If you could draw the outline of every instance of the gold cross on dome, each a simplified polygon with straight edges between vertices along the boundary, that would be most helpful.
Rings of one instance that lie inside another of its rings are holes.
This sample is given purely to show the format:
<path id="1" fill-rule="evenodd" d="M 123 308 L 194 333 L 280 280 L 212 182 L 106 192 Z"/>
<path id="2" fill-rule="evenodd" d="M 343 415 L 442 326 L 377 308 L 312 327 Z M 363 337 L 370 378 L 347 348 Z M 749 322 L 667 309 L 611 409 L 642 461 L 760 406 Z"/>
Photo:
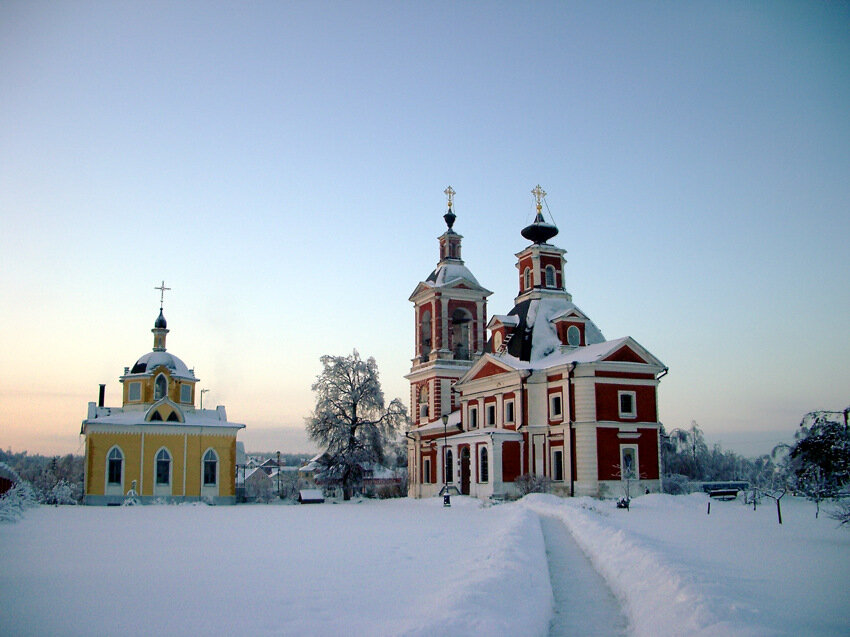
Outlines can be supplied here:
<path id="1" fill-rule="evenodd" d="M 445 191 L 444 189 L 444 194 L 446 194 L 448 199 L 448 207 L 451 208 L 453 203 L 453 196 L 457 193 L 452 189 L 453 188 L 449 185 Z"/>
<path id="2" fill-rule="evenodd" d="M 535 196 L 536 200 L 536 204 L 538 212 L 540 212 L 542 208 L 542 200 L 547 194 L 542 188 L 539 184 L 530 192 Z"/>
<path id="3" fill-rule="evenodd" d="M 164 280 L 163 280 L 161 284 L 161 286 L 153 288 L 156 290 L 160 290 L 161 292 L 161 309 L 162 309 L 164 298 L 164 293 L 165 291 L 169 291 L 172 289 L 168 287 L 165 287 Z"/>

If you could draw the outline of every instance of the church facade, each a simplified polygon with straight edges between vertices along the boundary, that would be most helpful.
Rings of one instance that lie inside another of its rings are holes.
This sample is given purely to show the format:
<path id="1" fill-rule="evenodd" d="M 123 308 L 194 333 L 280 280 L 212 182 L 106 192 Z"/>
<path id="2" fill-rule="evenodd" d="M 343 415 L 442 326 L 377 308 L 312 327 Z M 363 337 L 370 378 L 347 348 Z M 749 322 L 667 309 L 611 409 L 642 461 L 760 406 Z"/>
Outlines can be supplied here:
<path id="1" fill-rule="evenodd" d="M 104 406 L 104 385 L 101 385 L 99 402 L 89 402 L 87 418 L 82 422 L 81 434 L 85 436 L 85 503 L 97 505 L 121 504 L 129 495 L 142 503 L 157 500 L 172 502 L 204 500 L 218 504 L 235 504 L 236 454 L 236 435 L 245 425 L 228 421 L 224 405 L 209 410 L 195 408 L 197 378 L 181 359 L 166 351 L 167 324 L 161 308 L 152 330 L 154 337 L 153 350 L 139 358 L 120 378 L 123 398 L 121 407 Z"/>
<path id="2" fill-rule="evenodd" d="M 563 495 L 623 496 L 624 486 L 633 491 L 660 491 L 660 450 L 657 387 L 668 368 L 630 336 L 607 341 L 592 320 L 574 303 L 565 285 L 565 250 L 548 243 L 559 231 L 542 217 L 543 189 L 533 189 L 537 212 L 534 222 L 521 231 L 529 244 L 515 255 L 519 287 L 513 308 L 506 314 L 487 317 L 487 298 L 492 292 L 481 286 L 461 259 L 461 236 L 454 231 L 453 190 L 448 187 L 447 231 L 439 237 L 440 259 L 435 270 L 409 296 L 415 310 L 415 355 L 409 375 L 412 425 L 408 438 L 409 496 L 427 498 L 448 490 L 481 498 L 517 496 L 520 481 L 548 481 L 550 491 Z"/>

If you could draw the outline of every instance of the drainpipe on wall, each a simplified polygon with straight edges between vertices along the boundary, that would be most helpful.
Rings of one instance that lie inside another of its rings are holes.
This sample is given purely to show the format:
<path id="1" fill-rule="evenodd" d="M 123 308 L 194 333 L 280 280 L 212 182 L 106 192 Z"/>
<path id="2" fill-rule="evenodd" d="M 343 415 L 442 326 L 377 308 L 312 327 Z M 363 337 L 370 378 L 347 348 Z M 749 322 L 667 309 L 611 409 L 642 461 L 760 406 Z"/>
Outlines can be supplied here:
<path id="1" fill-rule="evenodd" d="M 569 429 L 570 468 L 570 496 L 574 498 L 574 458 L 573 439 L 574 409 L 574 401 L 571 400 L 573 392 L 572 387 L 572 380 L 575 368 L 577 364 L 574 360 L 571 364 L 568 370 L 567 381 L 567 387 L 568 391 L 567 398 L 570 415 L 568 423 Z"/>

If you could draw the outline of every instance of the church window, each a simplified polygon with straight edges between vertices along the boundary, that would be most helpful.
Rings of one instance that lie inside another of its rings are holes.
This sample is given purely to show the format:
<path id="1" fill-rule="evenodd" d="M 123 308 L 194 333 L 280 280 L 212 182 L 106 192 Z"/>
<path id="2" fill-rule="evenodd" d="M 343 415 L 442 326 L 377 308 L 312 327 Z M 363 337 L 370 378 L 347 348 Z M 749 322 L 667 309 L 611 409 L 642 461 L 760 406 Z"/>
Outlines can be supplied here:
<path id="1" fill-rule="evenodd" d="M 514 423 L 514 400 L 507 400 L 504 405 L 504 421 L 507 423 Z"/>
<path id="2" fill-rule="evenodd" d="M 163 421 L 162 415 L 161 415 L 159 411 L 155 411 L 151 416 L 150 421 Z"/>
<path id="3" fill-rule="evenodd" d="M 638 466 L 638 450 L 636 445 L 624 445 L 620 447 L 621 459 L 621 479 L 634 479 L 639 477 Z"/>
<path id="4" fill-rule="evenodd" d="M 192 386 L 189 384 L 181 384 L 181 395 L 180 399 L 181 403 L 192 403 Z"/>
<path id="5" fill-rule="evenodd" d="M 488 404 L 485 409 L 485 426 L 495 426 L 496 422 L 496 408 L 495 404 Z"/>
<path id="6" fill-rule="evenodd" d="M 131 401 L 136 402 L 141 400 L 141 382 L 133 382 L 129 384 L 128 393 L 128 400 Z"/>
<path id="7" fill-rule="evenodd" d="M 473 429 L 478 427 L 478 412 L 477 407 L 469 407 L 469 428 Z"/>
<path id="8" fill-rule="evenodd" d="M 560 419 L 562 416 L 562 397 L 560 393 L 555 394 L 550 394 L 550 419 Z"/>
<path id="9" fill-rule="evenodd" d="M 488 453 L 486 447 L 482 447 L 480 453 L 480 482 L 485 483 L 489 481 L 489 474 Z"/>
<path id="10" fill-rule="evenodd" d="M 531 289 L 531 272 L 530 268 L 526 267 L 523 273 L 524 289 L 525 290 Z"/>
<path id="11" fill-rule="evenodd" d="M 549 265 L 545 269 L 545 281 L 546 287 L 551 288 L 555 288 L 555 270 L 553 266 Z"/>
<path id="12" fill-rule="evenodd" d="M 620 418 L 636 418 L 636 395 L 634 391 L 618 391 L 619 411 Z"/>
<path id="13" fill-rule="evenodd" d="M 552 452 L 552 479 L 555 481 L 564 481 L 563 464 L 563 450 L 557 449 Z"/>
<path id="14" fill-rule="evenodd" d="M 429 392 L 427 386 L 423 386 L 420 391 L 419 396 L 419 414 L 420 418 L 428 418 L 429 414 Z"/>
<path id="15" fill-rule="evenodd" d="M 420 347 L 421 355 L 425 356 L 429 354 L 431 350 L 431 341 L 432 339 L 431 334 L 432 330 L 431 327 L 431 312 L 426 310 L 421 314 L 420 331 Z"/>
<path id="16" fill-rule="evenodd" d="M 109 484 L 122 484 L 123 463 L 124 457 L 119 447 L 113 447 L 108 454 L 107 467 L 107 471 L 108 475 L 107 480 Z"/>
<path id="17" fill-rule="evenodd" d="M 446 449 L 445 454 L 445 482 L 449 483 L 453 482 L 453 455 L 451 449 Z"/>
<path id="18" fill-rule="evenodd" d="M 452 337 L 454 357 L 457 360 L 470 360 L 471 333 L 472 321 L 471 315 L 465 309 L 459 308 L 452 313 Z"/>
<path id="19" fill-rule="evenodd" d="M 430 458 L 424 458 L 423 461 L 423 478 L 422 482 L 426 484 L 431 483 L 431 462 Z"/>
<path id="20" fill-rule="evenodd" d="M 579 328 L 573 325 L 568 327 L 567 332 L 567 341 L 568 345 L 573 346 L 579 346 L 581 341 L 581 336 Z"/>
<path id="21" fill-rule="evenodd" d="M 171 412 L 167 418 L 167 422 L 180 422 L 180 421 L 179 417 L 175 411 L 171 411 Z"/>
<path id="22" fill-rule="evenodd" d="M 203 458 L 203 482 L 204 486 L 213 486 L 217 484 L 217 478 L 218 458 L 214 450 L 208 449 Z"/>
<path id="23" fill-rule="evenodd" d="M 171 481 L 171 456 L 165 448 L 159 450 L 156 456 L 156 468 L 155 473 L 157 485 L 168 485 Z"/>
<path id="24" fill-rule="evenodd" d="M 162 373 L 156 377 L 155 385 L 154 400 L 156 401 L 166 397 L 167 393 L 167 381 L 166 377 Z"/>

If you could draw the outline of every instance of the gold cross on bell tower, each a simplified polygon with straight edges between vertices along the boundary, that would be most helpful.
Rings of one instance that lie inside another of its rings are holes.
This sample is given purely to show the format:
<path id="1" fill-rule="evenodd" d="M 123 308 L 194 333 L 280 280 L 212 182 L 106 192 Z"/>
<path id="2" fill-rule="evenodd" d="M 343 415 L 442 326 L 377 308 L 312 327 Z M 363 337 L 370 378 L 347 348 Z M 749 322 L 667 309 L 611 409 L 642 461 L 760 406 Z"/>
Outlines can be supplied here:
<path id="1" fill-rule="evenodd" d="M 170 292 L 171 288 L 165 286 L 164 281 L 164 279 L 160 285 L 161 286 L 153 288 L 156 290 L 160 290 L 161 294 L 161 300 L 160 305 L 161 305 L 160 309 L 162 310 L 163 306 L 164 296 L 164 292 L 169 290 Z"/>
<path id="2" fill-rule="evenodd" d="M 453 197 L 456 193 L 452 188 L 450 184 L 444 192 L 444 194 L 446 194 L 448 201 L 448 208 L 451 209 L 453 204 Z"/>
<path id="3" fill-rule="evenodd" d="M 542 209 L 542 200 L 547 194 L 542 188 L 539 184 L 530 192 L 535 196 L 536 202 L 536 208 L 538 213 L 540 213 Z"/>

